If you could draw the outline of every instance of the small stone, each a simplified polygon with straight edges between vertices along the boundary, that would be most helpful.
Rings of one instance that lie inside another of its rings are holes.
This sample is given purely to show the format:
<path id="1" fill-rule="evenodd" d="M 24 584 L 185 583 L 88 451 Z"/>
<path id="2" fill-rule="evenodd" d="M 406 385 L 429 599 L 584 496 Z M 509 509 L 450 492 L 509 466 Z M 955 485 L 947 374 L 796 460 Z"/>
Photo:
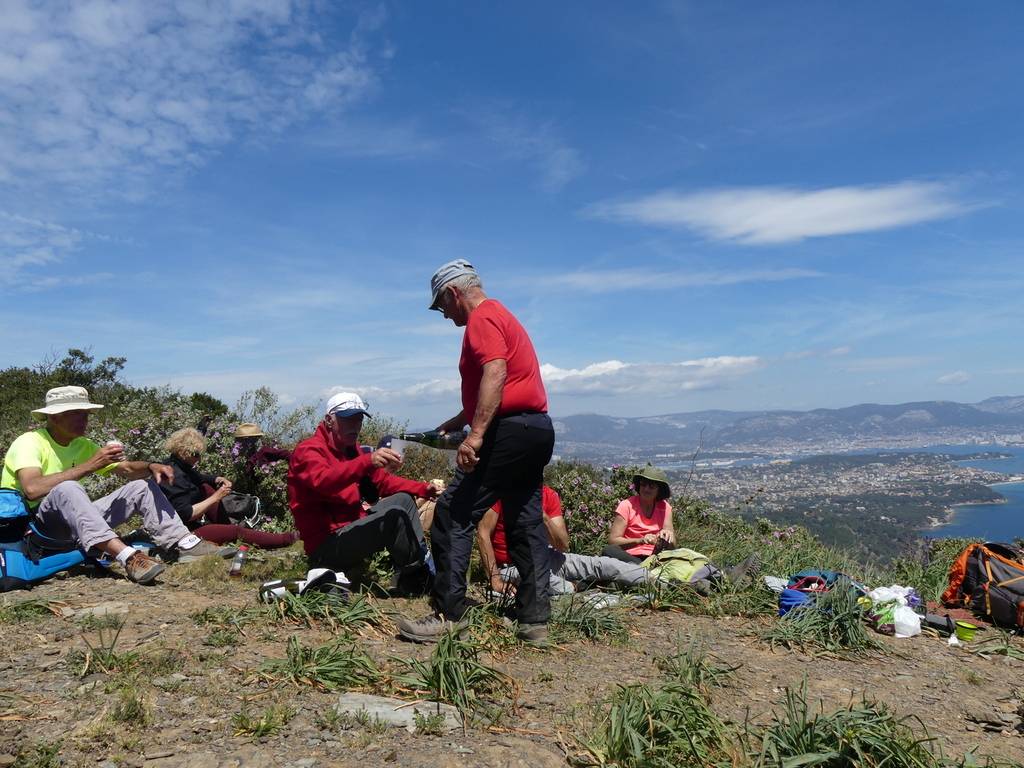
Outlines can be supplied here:
<path id="1" fill-rule="evenodd" d="M 172 749 L 165 749 L 146 753 L 144 756 L 144 760 L 155 760 L 160 758 L 164 758 L 172 756 L 177 753 Z"/>
<path id="2" fill-rule="evenodd" d="M 42 651 L 43 655 L 47 656 L 51 656 L 56 655 L 60 653 L 60 648 L 47 648 Z"/>
<path id="3" fill-rule="evenodd" d="M 5 754 L 0 756 L 0 768 L 8 768 L 14 765 L 17 759 L 15 755 Z"/>

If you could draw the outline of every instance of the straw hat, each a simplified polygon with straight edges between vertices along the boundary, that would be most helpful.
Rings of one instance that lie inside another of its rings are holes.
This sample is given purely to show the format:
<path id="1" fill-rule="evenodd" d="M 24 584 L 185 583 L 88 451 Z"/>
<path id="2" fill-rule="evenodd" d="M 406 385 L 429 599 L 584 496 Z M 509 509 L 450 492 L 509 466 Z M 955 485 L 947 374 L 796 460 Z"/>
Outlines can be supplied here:
<path id="1" fill-rule="evenodd" d="M 234 435 L 236 439 L 263 437 L 264 433 L 258 425 L 253 423 L 240 423 L 236 429 Z"/>
<path id="2" fill-rule="evenodd" d="M 34 419 L 41 422 L 46 421 L 46 416 L 73 410 L 96 410 L 101 409 L 105 406 L 89 402 L 89 394 L 85 388 L 76 386 L 64 386 L 50 389 L 46 393 L 44 407 L 36 409 L 31 412 Z"/>

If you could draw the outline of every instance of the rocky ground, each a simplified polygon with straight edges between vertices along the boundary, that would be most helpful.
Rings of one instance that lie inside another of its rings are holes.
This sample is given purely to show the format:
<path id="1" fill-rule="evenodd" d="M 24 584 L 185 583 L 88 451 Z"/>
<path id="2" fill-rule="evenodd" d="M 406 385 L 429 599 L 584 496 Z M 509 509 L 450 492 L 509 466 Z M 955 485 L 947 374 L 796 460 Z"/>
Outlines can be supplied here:
<path id="1" fill-rule="evenodd" d="M 935 637 L 883 641 L 890 652 L 851 662 L 770 648 L 753 635 L 762 621 L 631 610 L 628 639 L 624 644 L 574 640 L 539 650 L 512 643 L 483 658 L 518 681 L 518 696 L 497 725 L 444 731 L 424 725 L 417 731 L 332 714 L 342 693 L 261 678 L 256 672 L 267 659 L 284 657 L 289 636 L 311 646 L 330 640 L 331 628 L 270 621 L 230 626 L 197 623 L 194 615 L 206 608 L 246 609 L 257 606 L 255 581 L 227 579 L 227 563 L 216 562 L 197 571 L 194 566 L 173 566 L 156 586 L 138 587 L 118 577 L 73 576 L 0 598 L 0 765 L 144 766 L 150 768 L 181 766 L 431 766 L 563 766 L 581 751 L 576 739 L 603 714 L 601 703 L 617 683 L 658 682 L 657 659 L 698 638 L 718 660 L 739 667 L 712 696 L 714 710 L 732 722 L 768 723 L 787 687 L 806 683 L 810 700 L 832 710 L 867 696 L 920 720 L 949 756 L 971 750 L 1024 764 L 1020 715 L 1024 662 L 1004 655 L 984 658 Z M 360 630 L 357 642 L 384 669 L 397 670 L 401 658 L 428 658 L 431 648 L 400 642 L 390 621 Z M 375 600 L 389 615 L 424 612 L 424 600 Z M 125 623 L 114 647 L 122 666 L 104 673 L 101 655 L 122 616 Z M 9 606 L 25 599 L 45 601 L 53 612 L 19 619 Z M 255 721 L 269 712 L 264 735 Z M 415 698 L 394 684 L 388 693 Z"/>

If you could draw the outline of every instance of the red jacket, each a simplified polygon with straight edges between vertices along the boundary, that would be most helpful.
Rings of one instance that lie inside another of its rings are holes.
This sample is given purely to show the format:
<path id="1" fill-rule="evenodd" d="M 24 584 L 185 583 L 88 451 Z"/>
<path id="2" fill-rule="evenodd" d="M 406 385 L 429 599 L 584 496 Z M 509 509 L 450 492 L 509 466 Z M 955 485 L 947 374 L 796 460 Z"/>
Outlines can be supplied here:
<path id="1" fill-rule="evenodd" d="M 312 554 L 329 535 L 366 515 L 361 499 L 359 481 L 366 477 L 376 488 L 381 497 L 403 492 L 426 499 L 432 491 L 429 484 L 395 476 L 371 465 L 371 453 L 361 453 L 349 458 L 334 442 L 333 437 L 322 422 L 311 437 L 299 443 L 292 452 L 287 479 L 289 505 L 307 554 Z"/>

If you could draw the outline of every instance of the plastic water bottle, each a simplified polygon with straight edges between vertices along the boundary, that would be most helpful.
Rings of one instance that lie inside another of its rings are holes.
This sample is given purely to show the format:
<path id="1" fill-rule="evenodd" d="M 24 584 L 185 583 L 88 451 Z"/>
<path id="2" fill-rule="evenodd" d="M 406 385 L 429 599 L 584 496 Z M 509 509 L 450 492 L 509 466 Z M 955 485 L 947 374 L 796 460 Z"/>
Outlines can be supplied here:
<path id="1" fill-rule="evenodd" d="M 240 577 L 242 568 L 247 556 L 248 548 L 246 545 L 240 545 L 232 561 L 229 572 L 229 577 Z"/>

